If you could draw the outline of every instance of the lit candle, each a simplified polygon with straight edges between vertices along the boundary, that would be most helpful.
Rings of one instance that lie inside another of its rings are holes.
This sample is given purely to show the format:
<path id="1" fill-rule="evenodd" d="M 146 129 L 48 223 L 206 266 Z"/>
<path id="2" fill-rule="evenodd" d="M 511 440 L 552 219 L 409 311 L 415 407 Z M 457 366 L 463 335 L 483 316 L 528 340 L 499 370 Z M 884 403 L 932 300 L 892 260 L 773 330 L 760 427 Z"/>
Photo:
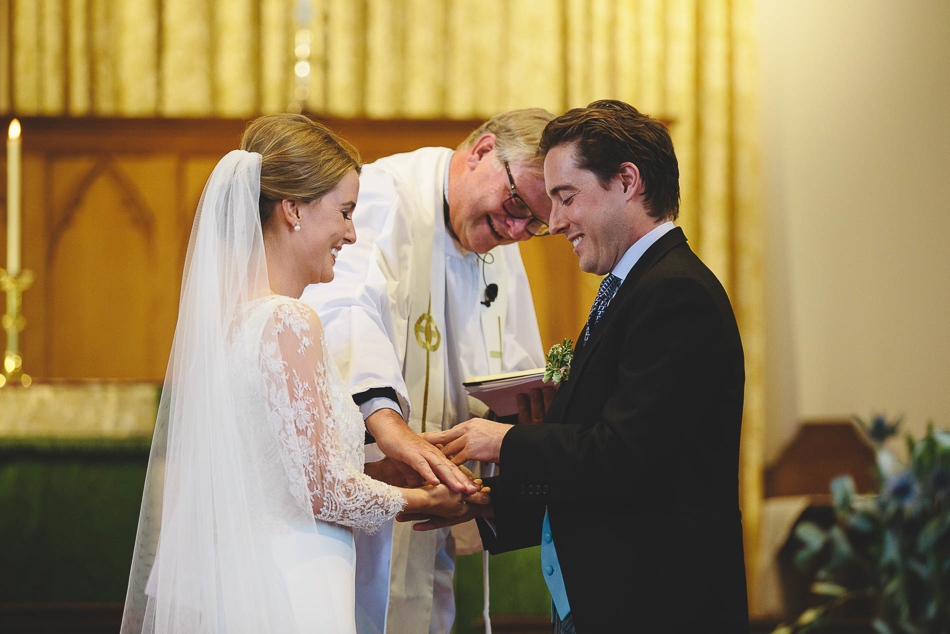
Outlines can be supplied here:
<path id="1" fill-rule="evenodd" d="M 18 275 L 20 271 L 20 221 L 21 153 L 21 127 L 19 121 L 14 118 L 9 127 L 7 150 L 7 273 L 12 276 Z"/>

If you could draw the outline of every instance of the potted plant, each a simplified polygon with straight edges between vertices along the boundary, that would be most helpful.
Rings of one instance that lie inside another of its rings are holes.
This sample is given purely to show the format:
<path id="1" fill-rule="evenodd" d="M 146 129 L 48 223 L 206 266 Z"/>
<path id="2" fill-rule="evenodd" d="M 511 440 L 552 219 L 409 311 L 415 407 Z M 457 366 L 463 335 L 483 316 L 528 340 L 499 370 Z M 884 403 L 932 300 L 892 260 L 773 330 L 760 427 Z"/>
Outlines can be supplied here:
<path id="1" fill-rule="evenodd" d="M 779 626 L 772 634 L 795 634 L 818 630 L 843 606 L 857 602 L 869 603 L 873 609 L 872 626 L 879 634 L 916 634 L 950 632 L 950 433 L 934 429 L 931 423 L 926 434 L 919 442 L 906 436 L 909 464 L 903 464 L 883 447 L 884 440 L 897 433 L 900 421 L 891 424 L 882 416 L 876 416 L 869 425 L 855 418 L 875 446 L 879 493 L 872 495 L 857 495 L 851 476 L 838 477 L 830 484 L 836 522 L 828 530 L 810 522 L 801 522 L 793 532 L 803 544 L 796 556 L 796 565 L 802 570 L 816 570 L 811 590 L 824 598 L 824 603 L 806 610 L 793 621 Z"/>

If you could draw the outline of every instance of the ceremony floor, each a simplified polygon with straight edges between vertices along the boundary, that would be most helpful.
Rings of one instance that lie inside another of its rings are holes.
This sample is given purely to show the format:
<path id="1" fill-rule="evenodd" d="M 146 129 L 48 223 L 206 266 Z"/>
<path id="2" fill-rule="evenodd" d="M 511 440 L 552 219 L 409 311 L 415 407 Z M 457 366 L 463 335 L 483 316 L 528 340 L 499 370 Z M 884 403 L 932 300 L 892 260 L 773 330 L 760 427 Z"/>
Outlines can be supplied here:
<path id="1" fill-rule="evenodd" d="M 116 634 L 121 622 L 122 604 L 61 604 L 6 605 L 0 604 L 0 634 L 50 634 L 57 633 L 84 634 Z M 545 618 L 536 616 L 511 616 L 497 615 L 492 618 L 492 632 L 506 634 L 539 634 L 551 632 L 551 625 Z M 874 630 L 865 624 L 843 622 L 835 624 L 824 630 L 836 634 L 872 634 Z M 779 623 L 773 620 L 755 620 L 751 625 L 750 634 L 770 634 Z M 471 626 L 481 626 L 479 622 Z"/>

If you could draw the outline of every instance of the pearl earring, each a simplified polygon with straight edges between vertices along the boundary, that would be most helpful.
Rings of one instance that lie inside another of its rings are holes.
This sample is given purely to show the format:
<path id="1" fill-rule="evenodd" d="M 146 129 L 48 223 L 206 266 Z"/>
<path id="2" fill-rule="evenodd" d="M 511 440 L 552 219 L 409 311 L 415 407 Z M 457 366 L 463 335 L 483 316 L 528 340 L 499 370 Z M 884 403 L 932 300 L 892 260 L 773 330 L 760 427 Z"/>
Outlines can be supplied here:
<path id="1" fill-rule="evenodd" d="M 300 227 L 299 219 L 294 226 L 294 231 L 300 231 L 301 229 L 301 225 Z"/>

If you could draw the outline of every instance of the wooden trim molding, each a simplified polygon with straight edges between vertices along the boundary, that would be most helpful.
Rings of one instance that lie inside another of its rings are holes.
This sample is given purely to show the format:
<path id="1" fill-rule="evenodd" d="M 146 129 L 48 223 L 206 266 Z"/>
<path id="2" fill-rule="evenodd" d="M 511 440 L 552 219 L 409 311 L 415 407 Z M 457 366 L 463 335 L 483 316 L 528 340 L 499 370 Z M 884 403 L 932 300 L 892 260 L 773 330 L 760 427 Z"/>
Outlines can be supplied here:
<path id="1" fill-rule="evenodd" d="M 245 125 L 253 119 L 230 118 L 226 119 L 83 117 L 22 117 L 24 151 L 56 154 L 106 152 L 114 154 L 168 152 L 206 154 L 223 154 L 238 147 Z M 355 145 L 366 162 L 389 154 L 431 145 L 455 147 L 483 122 L 482 120 L 348 119 L 325 117 L 308 113 L 313 118 L 320 121 Z M 8 127 L 11 117 L 2 118 L 3 129 Z"/>

